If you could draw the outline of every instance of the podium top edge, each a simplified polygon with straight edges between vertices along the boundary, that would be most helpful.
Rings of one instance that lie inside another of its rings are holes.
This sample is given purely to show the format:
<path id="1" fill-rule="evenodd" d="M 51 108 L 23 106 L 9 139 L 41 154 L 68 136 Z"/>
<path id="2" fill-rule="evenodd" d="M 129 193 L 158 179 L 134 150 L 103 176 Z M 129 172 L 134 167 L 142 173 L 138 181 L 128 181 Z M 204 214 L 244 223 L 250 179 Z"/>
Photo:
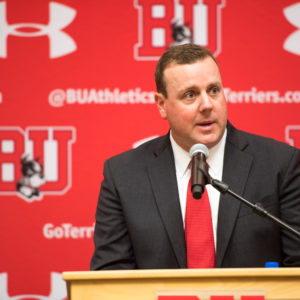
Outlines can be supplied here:
<path id="1" fill-rule="evenodd" d="M 221 277 L 283 277 L 281 276 L 290 277 L 300 277 L 300 268 L 227 268 L 222 269 L 168 269 L 164 270 L 160 269 L 152 270 L 117 270 L 93 271 L 63 272 L 62 275 L 64 280 L 80 280 L 99 279 L 103 280 L 116 279 L 144 279 L 181 278 L 181 279 L 188 278 Z"/>

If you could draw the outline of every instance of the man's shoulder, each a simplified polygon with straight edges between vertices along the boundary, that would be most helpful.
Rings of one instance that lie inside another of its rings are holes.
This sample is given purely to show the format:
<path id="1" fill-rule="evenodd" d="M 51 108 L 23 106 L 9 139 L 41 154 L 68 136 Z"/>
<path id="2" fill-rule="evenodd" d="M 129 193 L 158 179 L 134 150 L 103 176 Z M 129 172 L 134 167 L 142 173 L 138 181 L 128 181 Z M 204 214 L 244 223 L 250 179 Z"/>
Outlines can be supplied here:
<path id="1" fill-rule="evenodd" d="M 168 134 L 166 135 L 154 138 L 143 143 L 134 148 L 115 155 L 108 159 L 109 162 L 114 164 L 117 163 L 126 162 L 133 163 L 138 161 L 143 160 L 145 161 L 154 156 L 158 154 L 162 151 L 169 145 L 170 145 L 170 142 Z"/>
<path id="2" fill-rule="evenodd" d="M 230 124 L 229 123 L 228 129 L 228 133 L 227 140 L 228 142 L 236 145 L 242 149 L 246 149 L 246 152 L 251 151 L 249 152 L 265 155 L 271 155 L 275 153 L 283 155 L 286 154 L 291 154 L 300 151 L 299 149 L 292 146 L 284 142 L 276 140 L 272 138 L 256 134 L 237 129 Z"/>

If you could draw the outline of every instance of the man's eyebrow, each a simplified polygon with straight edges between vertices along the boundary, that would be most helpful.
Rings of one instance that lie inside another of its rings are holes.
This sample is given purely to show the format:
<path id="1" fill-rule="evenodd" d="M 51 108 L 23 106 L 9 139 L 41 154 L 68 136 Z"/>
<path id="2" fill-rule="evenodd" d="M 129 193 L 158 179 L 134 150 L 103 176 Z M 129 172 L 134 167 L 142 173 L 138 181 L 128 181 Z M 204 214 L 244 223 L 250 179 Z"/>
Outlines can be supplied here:
<path id="1" fill-rule="evenodd" d="M 179 91 L 179 93 L 183 93 L 188 91 L 191 90 L 199 90 L 199 87 L 195 85 L 190 85 L 192 86 L 188 86 Z"/>
<path id="2" fill-rule="evenodd" d="M 223 84 L 219 81 L 213 81 L 215 82 L 211 82 L 208 86 L 208 88 L 212 88 L 210 87 L 216 86 L 221 87 L 222 85 Z"/>

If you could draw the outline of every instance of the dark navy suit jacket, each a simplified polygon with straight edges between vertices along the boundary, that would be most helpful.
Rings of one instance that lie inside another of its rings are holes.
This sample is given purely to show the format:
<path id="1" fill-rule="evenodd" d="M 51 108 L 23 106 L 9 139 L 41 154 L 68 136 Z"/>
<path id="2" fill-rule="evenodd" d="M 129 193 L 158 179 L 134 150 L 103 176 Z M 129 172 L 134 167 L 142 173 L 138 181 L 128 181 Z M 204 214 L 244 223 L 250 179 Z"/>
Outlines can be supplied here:
<path id="1" fill-rule="evenodd" d="M 95 250 L 91 263 L 91 269 L 152 269 L 187 268 L 185 237 L 178 192 L 173 153 L 168 134 L 146 143 L 135 149 L 125 152 L 106 161 L 104 167 L 104 178 L 101 189 L 96 214 L 96 222 L 94 236 Z M 230 185 L 230 189 L 252 202 L 261 202 L 267 210 L 299 230 L 300 226 L 300 150 L 274 140 L 236 130 L 229 122 L 224 156 L 223 181 Z M 300 241 L 267 219 L 255 214 L 252 210 L 229 195 L 221 195 L 220 199 L 217 230 L 216 267 L 263 267 L 266 261 L 278 261 L 281 266 L 300 266 Z"/>

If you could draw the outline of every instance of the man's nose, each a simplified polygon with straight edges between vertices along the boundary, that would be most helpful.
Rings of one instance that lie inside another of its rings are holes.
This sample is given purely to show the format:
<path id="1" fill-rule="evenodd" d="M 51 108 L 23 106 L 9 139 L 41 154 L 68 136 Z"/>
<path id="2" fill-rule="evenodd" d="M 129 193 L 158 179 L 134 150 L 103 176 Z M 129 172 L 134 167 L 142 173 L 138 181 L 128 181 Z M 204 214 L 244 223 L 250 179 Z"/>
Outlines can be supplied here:
<path id="1" fill-rule="evenodd" d="M 204 93 L 200 95 L 199 106 L 199 110 L 200 112 L 208 110 L 211 110 L 213 106 L 212 101 L 208 94 Z"/>

